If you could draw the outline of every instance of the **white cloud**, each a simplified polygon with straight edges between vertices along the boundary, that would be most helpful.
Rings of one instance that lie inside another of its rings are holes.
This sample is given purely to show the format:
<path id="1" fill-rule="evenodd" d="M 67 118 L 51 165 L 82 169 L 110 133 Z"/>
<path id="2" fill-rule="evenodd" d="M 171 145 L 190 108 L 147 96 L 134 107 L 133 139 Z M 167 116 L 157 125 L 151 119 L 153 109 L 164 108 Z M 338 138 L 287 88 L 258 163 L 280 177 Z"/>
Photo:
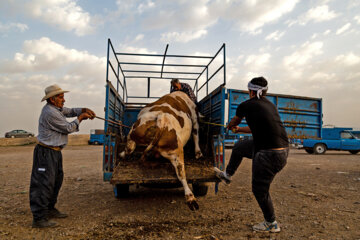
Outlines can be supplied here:
<path id="1" fill-rule="evenodd" d="M 344 25 L 336 31 L 336 35 L 339 35 L 343 33 L 348 30 L 351 26 L 351 23 L 348 23 Z"/>
<path id="2" fill-rule="evenodd" d="M 316 80 L 319 83 L 320 80 L 321 82 L 324 83 L 331 81 L 337 80 L 335 74 L 333 73 L 317 72 L 316 72 L 310 76 L 308 81 L 312 82 L 312 81 Z"/>
<path id="3" fill-rule="evenodd" d="M 59 28 L 66 31 L 74 31 L 76 35 L 81 36 L 94 32 L 94 27 L 92 23 L 92 19 L 89 13 L 85 11 L 79 6 L 75 0 L 40 0 L 28 1 L 24 0 L 20 1 L 16 1 L 7 0 L 9 6 L 17 11 L 48 24 Z"/>
<path id="4" fill-rule="evenodd" d="M 355 15 L 354 20 L 358 23 L 356 24 L 360 24 L 360 15 L 356 16 Z"/>
<path id="5" fill-rule="evenodd" d="M 296 66 L 300 66 L 304 65 L 310 61 L 314 56 L 319 55 L 323 53 L 322 49 L 323 45 L 323 43 L 318 41 L 318 42 L 309 43 L 309 42 L 304 43 L 301 47 L 300 50 L 296 51 L 292 54 L 289 56 L 284 57 L 284 58 L 283 62 L 285 66 L 291 67 Z"/>
<path id="6" fill-rule="evenodd" d="M 323 5 L 311 9 L 305 14 L 304 19 L 305 23 L 309 22 L 310 21 L 319 22 L 328 21 L 337 17 L 339 15 L 333 11 L 329 11 L 329 7 L 327 5 Z"/>
<path id="7" fill-rule="evenodd" d="M 352 52 L 345 55 L 340 55 L 335 58 L 335 60 L 339 63 L 341 63 L 348 66 L 352 66 L 360 63 L 360 56 L 358 56 L 354 54 Z"/>
<path id="8" fill-rule="evenodd" d="M 11 73 L 28 72 L 43 71 L 47 71 L 59 68 L 69 64 L 80 64 L 84 63 L 97 65 L 101 66 L 105 63 L 105 59 L 94 56 L 85 51 L 78 51 L 74 49 L 68 49 L 61 45 L 57 43 L 50 40 L 49 38 L 44 37 L 36 40 L 29 40 L 25 41 L 23 47 L 25 53 L 16 53 L 13 60 L 4 60 L 0 66 L 0 72 Z"/>
<path id="9" fill-rule="evenodd" d="M 323 33 L 325 36 L 331 33 L 331 30 L 329 29 L 327 30 Z"/>
<path id="10" fill-rule="evenodd" d="M 164 42 L 181 42 L 185 43 L 195 39 L 201 38 L 207 34 L 207 31 L 205 30 L 198 30 L 198 31 L 178 32 L 172 32 L 161 34 L 161 41 Z"/>
<path id="11" fill-rule="evenodd" d="M 279 38 L 282 38 L 285 33 L 286 32 L 282 32 L 276 31 L 272 33 L 267 36 L 266 36 L 265 40 L 273 40 L 277 41 L 281 39 Z"/>
<path id="12" fill-rule="evenodd" d="M 265 54 L 255 55 L 249 55 L 246 59 L 244 65 L 249 66 L 252 68 L 261 68 L 265 67 L 267 63 L 268 63 L 271 56 L 269 53 L 263 53 Z"/>
<path id="13" fill-rule="evenodd" d="M 264 26 L 264 25 L 272 23 L 280 19 L 284 15 L 292 11 L 299 0 L 283 0 L 261 1 L 248 0 L 246 1 L 220 1 L 220 0 L 211 6 L 212 8 L 212 12 L 220 16 L 224 19 L 235 21 L 241 31 L 249 32 L 251 33 L 256 32 Z"/>
<path id="14" fill-rule="evenodd" d="M 13 23 L 15 22 L 8 23 L 4 23 L 4 24 L 0 22 L 0 32 L 8 32 L 12 30 L 13 29 L 15 29 L 17 31 L 23 32 L 27 30 L 28 30 L 28 26 L 26 24 L 20 23 Z"/>
<path id="15" fill-rule="evenodd" d="M 288 21 L 288 25 L 289 27 L 295 24 L 305 25 L 309 22 L 322 22 L 331 20 L 339 16 L 339 14 L 333 11 L 329 11 L 329 6 L 325 5 L 321 5 L 310 9 L 304 14 L 300 16 L 297 20 Z"/>
<path id="16" fill-rule="evenodd" d="M 144 34 L 139 34 L 136 36 L 134 41 L 139 41 L 143 40 L 144 36 Z"/>
<path id="17" fill-rule="evenodd" d="M 172 1 L 157 0 L 152 2 L 154 6 L 162 6 L 158 9 L 153 7 L 148 12 L 147 10 L 144 20 L 141 21 L 146 29 L 166 29 L 166 33 L 162 34 L 163 39 L 177 37 L 181 37 L 189 41 L 198 38 L 187 36 L 192 33 L 203 36 L 208 29 L 218 23 L 220 19 L 231 22 L 236 29 L 255 35 L 262 32 L 262 27 L 267 24 L 272 23 L 278 20 L 284 15 L 292 11 L 299 0 L 285 0 L 259 1 L 246 0 L 248 1 L 233 0 L 225 1 L 217 0 L 210 2 L 208 0 L 190 1 L 192 0 Z M 121 1 L 125 6 L 118 1 L 119 11 L 128 18 L 134 20 L 137 16 L 134 15 L 139 13 L 138 9 L 140 5 L 138 2 L 125 3 Z"/>
<path id="18" fill-rule="evenodd" d="M 145 11 L 154 7 L 155 7 L 155 3 L 149 0 L 147 0 L 146 3 L 141 3 L 137 8 L 139 13 L 143 13 Z"/>

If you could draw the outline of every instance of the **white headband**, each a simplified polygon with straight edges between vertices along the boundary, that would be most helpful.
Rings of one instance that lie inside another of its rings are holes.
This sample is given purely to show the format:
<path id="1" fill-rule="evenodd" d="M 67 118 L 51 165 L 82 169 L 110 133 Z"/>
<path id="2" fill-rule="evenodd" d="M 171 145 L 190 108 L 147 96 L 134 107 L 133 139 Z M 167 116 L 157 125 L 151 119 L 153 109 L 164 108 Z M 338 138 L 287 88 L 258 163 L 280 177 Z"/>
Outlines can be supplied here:
<path id="1" fill-rule="evenodd" d="M 252 84 L 250 81 L 248 84 L 248 89 L 251 90 L 256 91 L 257 93 L 257 98 L 260 99 L 261 94 L 262 96 L 262 91 L 264 90 L 268 90 L 268 86 L 263 87 L 258 85 Z"/>

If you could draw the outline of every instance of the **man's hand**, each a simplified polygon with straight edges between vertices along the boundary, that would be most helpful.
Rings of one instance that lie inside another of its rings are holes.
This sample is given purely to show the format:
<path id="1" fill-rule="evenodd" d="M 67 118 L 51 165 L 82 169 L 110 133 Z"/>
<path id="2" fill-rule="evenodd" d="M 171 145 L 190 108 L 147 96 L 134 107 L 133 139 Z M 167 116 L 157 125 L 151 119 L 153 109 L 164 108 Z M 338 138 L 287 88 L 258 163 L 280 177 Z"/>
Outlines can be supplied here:
<path id="1" fill-rule="evenodd" d="M 234 134 L 235 133 L 241 132 L 241 128 L 239 126 L 235 126 L 231 128 L 231 130 Z"/>
<path id="2" fill-rule="evenodd" d="M 236 116 L 234 116 L 229 123 L 227 127 L 229 130 L 233 130 L 234 127 L 239 127 L 236 125 L 240 124 L 242 119 Z"/>
<path id="3" fill-rule="evenodd" d="M 87 108 L 83 108 L 82 111 L 82 113 L 86 113 L 90 116 L 85 119 L 91 118 L 89 119 L 94 119 L 96 115 L 92 110 Z"/>
<path id="4" fill-rule="evenodd" d="M 82 113 L 78 116 L 79 123 L 80 122 L 83 120 L 86 120 L 90 118 L 91 119 L 92 119 L 95 117 L 90 114 L 86 112 L 84 112 Z"/>

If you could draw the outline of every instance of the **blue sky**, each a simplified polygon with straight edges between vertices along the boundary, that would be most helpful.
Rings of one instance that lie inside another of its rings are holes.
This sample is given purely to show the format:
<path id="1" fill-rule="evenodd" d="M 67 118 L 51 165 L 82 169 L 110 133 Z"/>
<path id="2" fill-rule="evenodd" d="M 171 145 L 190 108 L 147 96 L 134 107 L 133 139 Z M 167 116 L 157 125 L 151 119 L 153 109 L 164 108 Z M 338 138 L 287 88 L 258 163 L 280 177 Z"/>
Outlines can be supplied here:
<path id="1" fill-rule="evenodd" d="M 252 77 L 263 76 L 269 80 L 269 92 L 274 93 L 323 98 L 324 124 L 328 124 L 360 128 L 360 31 L 360 1 L 356 0 L 262 0 L 231 0 L 215 1 L 201 0 L 197 1 L 185 0 L 180 1 L 150 0 L 146 1 L 44 0 L 27 1 L 3 0 L 0 4 L 0 107 L 2 114 L 0 134 L 12 129 L 24 129 L 37 133 L 37 122 L 42 107 L 45 103 L 40 102 L 46 86 L 57 83 L 64 89 L 71 90 L 65 95 L 67 107 L 82 106 L 92 108 L 100 116 L 104 115 L 103 110 L 105 99 L 105 83 L 107 38 L 111 39 L 116 50 L 120 52 L 147 53 L 164 53 L 166 44 L 169 44 L 168 54 L 214 55 L 224 42 L 226 44 L 227 88 L 246 89 L 246 84 Z M 80 133 L 88 133 L 90 129 L 104 127 L 100 119 L 81 123 Z M 169 88 L 167 84 L 158 85 L 157 89 L 166 92 Z"/>

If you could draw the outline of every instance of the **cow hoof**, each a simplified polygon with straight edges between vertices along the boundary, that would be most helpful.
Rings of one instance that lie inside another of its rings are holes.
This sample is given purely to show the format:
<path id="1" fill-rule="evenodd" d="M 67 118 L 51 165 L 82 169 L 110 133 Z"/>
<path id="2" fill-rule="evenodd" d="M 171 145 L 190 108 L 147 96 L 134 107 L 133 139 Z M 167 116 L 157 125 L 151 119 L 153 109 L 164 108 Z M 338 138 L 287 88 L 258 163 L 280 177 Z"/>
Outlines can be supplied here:
<path id="1" fill-rule="evenodd" d="M 199 209 L 199 206 L 196 200 L 196 199 L 193 194 L 189 194 L 191 195 L 186 196 L 186 203 L 190 209 L 190 210 L 194 211 Z"/>
<path id="2" fill-rule="evenodd" d="M 199 206 L 197 202 L 195 201 L 197 200 L 192 200 L 194 201 L 188 201 L 186 202 L 188 206 L 190 209 L 190 210 L 194 211 L 199 209 Z"/>
<path id="3" fill-rule="evenodd" d="M 202 153 L 199 151 L 200 152 L 196 152 L 195 157 L 197 159 L 201 158 L 202 157 L 203 157 Z"/>

